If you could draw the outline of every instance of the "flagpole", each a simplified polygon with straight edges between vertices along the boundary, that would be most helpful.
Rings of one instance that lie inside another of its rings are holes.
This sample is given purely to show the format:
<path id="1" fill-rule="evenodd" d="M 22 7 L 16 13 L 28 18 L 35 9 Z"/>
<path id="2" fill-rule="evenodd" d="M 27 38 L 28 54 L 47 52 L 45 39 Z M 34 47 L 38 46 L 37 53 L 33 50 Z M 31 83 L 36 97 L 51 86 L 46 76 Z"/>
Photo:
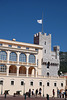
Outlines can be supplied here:
<path id="1" fill-rule="evenodd" d="M 42 35 L 43 33 L 43 12 L 42 14 Z"/>

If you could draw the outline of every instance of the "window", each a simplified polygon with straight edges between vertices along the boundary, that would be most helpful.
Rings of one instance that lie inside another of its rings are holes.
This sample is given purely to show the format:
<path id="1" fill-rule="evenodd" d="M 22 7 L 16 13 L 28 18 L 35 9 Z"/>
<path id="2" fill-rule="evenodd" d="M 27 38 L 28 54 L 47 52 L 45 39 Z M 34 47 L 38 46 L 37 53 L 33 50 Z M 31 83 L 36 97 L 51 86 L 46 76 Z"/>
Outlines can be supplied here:
<path id="1" fill-rule="evenodd" d="M 47 76 L 49 76 L 49 72 L 47 72 Z"/>
<path id="2" fill-rule="evenodd" d="M 47 68 L 49 68 L 50 64 L 50 62 L 47 63 Z"/>
<path id="3" fill-rule="evenodd" d="M 21 46 L 18 46 L 18 48 L 21 48 Z"/>
<path id="4" fill-rule="evenodd" d="M 0 64 L 0 72 L 6 72 L 7 67 L 6 66 L 2 64 L 1 66 Z"/>
<path id="5" fill-rule="evenodd" d="M 3 45 L 1 44 L 0 44 L 1 47 Z"/>
<path id="6" fill-rule="evenodd" d="M 7 53 L 4 51 L 0 51 L 0 60 L 7 60 Z"/>
<path id="7" fill-rule="evenodd" d="M 42 86 L 42 82 L 39 82 L 39 85 Z"/>
<path id="8" fill-rule="evenodd" d="M 7 45 L 10 47 L 12 47 L 12 45 Z"/>
<path id="9" fill-rule="evenodd" d="M 3 80 L 0 80 L 0 85 L 3 85 Z"/>
<path id="10" fill-rule="evenodd" d="M 47 82 L 47 86 L 49 86 L 49 82 Z"/>
<path id="11" fill-rule="evenodd" d="M 11 81 L 11 85 L 14 85 L 14 81 Z"/>
<path id="12" fill-rule="evenodd" d="M 44 43 L 46 46 L 46 41 Z"/>
<path id="13" fill-rule="evenodd" d="M 24 85 L 24 81 L 21 81 L 21 85 Z"/>
<path id="14" fill-rule="evenodd" d="M 27 46 L 26 49 L 29 49 Z"/>
<path id="15" fill-rule="evenodd" d="M 46 53 L 46 50 L 44 50 L 44 53 Z"/>
<path id="16" fill-rule="evenodd" d="M 29 63 L 35 63 L 35 56 L 31 54 L 29 56 Z"/>
<path id="17" fill-rule="evenodd" d="M 63 83 L 61 83 L 61 87 L 63 87 Z"/>
<path id="18" fill-rule="evenodd" d="M 26 62 L 26 55 L 23 53 L 21 53 L 19 57 L 19 61 L 22 62 Z"/>
<path id="19" fill-rule="evenodd" d="M 10 55 L 10 61 L 17 61 L 17 56 L 15 52 L 11 52 Z"/>
<path id="20" fill-rule="evenodd" d="M 33 82 L 30 82 L 30 85 L 33 86 Z"/>
<path id="21" fill-rule="evenodd" d="M 38 49 L 34 49 L 37 51 L 38 51 Z"/>
<path id="22" fill-rule="evenodd" d="M 49 65 L 47 63 L 47 68 L 49 68 Z"/>
<path id="23" fill-rule="evenodd" d="M 54 84 L 55 88 L 57 85 L 55 82 Z"/>

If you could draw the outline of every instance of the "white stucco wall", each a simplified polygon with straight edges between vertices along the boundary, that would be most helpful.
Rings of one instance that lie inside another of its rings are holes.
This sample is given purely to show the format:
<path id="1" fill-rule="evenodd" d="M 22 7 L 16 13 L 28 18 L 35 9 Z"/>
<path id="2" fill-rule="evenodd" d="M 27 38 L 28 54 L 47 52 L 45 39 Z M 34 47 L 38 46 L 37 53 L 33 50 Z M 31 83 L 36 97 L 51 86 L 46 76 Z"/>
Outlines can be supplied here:
<path id="1" fill-rule="evenodd" d="M 52 95 L 52 91 L 54 88 L 55 92 L 55 98 L 57 95 L 57 88 L 60 89 L 65 89 L 66 81 L 65 79 L 57 77 L 49 77 L 51 78 L 43 77 L 45 78 L 41 77 L 37 78 L 33 77 L 18 77 L 12 76 L 14 77 L 10 76 L 12 77 L 8 76 L 10 77 L 5 76 L 5 77 L 0 76 L 0 80 L 3 80 L 3 88 L 0 84 L 0 95 L 2 90 L 4 94 L 5 89 L 6 90 L 10 90 L 9 93 L 10 95 L 14 95 L 12 94 L 17 92 L 16 91 L 20 90 L 19 91 L 21 90 L 21 92 L 22 90 L 21 95 L 23 95 L 24 91 L 27 92 L 28 92 L 29 89 L 32 89 L 30 90 L 34 89 L 34 91 L 37 89 L 41 88 L 42 90 L 42 97 L 43 95 L 43 84 L 44 86 L 44 96 L 46 96 L 46 94 L 49 94 L 50 98 Z M 21 85 L 21 81 L 23 80 L 25 84 L 25 86 L 23 85 Z M 14 80 L 14 85 L 11 85 L 11 81 Z M 39 82 L 41 81 L 42 82 L 42 86 L 39 86 Z M 30 85 L 30 82 L 33 81 L 33 86 Z M 47 86 L 47 82 L 49 82 L 50 86 Z M 57 85 L 55 88 L 54 83 L 58 84 Z M 61 87 L 61 83 L 63 83 L 63 87 Z"/>

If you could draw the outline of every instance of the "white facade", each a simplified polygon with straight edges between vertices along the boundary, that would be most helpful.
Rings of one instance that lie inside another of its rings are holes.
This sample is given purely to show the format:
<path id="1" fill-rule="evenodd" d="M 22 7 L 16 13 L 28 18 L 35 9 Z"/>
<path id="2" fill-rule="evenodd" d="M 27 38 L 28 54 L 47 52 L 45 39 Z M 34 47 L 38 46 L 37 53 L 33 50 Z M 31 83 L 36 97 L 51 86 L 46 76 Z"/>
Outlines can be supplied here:
<path id="1" fill-rule="evenodd" d="M 57 88 L 61 89 L 65 89 L 66 81 L 66 79 L 64 78 L 59 78 L 58 76 L 56 77 L 46 77 L 43 75 L 42 74 L 42 60 L 43 56 L 44 56 L 42 52 L 43 48 L 43 46 L 32 44 L 19 42 L 15 41 L 15 39 L 12 40 L 12 41 L 0 39 L 0 94 L 2 94 L 6 91 L 4 90 L 9 90 L 9 94 L 12 95 L 17 91 L 21 91 L 21 95 L 23 95 L 23 93 L 28 92 L 30 88 L 31 90 L 33 89 L 35 90 L 41 88 L 42 90 L 42 95 L 46 96 L 47 92 L 51 97 L 52 95 L 52 90 L 55 89 L 55 96 L 57 96 Z"/>
<path id="2" fill-rule="evenodd" d="M 52 91 L 54 88 L 55 92 L 55 98 L 57 95 L 57 88 L 61 89 L 65 89 L 66 82 L 65 79 L 57 77 L 49 77 L 51 78 L 44 77 L 40 77 L 40 76 L 36 78 L 37 77 L 27 77 L 19 76 L 21 77 L 13 76 L 7 76 L 9 77 L 5 76 L 0 76 L 0 80 L 3 80 L 3 85 L 0 85 L 0 92 L 1 94 L 1 90 L 3 94 L 5 90 L 10 90 L 9 93 L 10 95 L 14 95 L 13 94 L 17 92 L 15 91 L 21 91 L 21 95 L 25 94 L 24 93 L 29 91 L 30 88 L 32 90 L 33 88 L 35 92 L 37 88 L 39 90 L 41 87 L 42 91 L 42 97 L 44 93 L 44 96 L 46 96 L 46 94 L 49 94 L 50 97 L 52 97 Z M 12 85 L 11 86 L 11 81 L 14 81 L 14 84 Z M 24 83 L 24 85 L 21 85 L 22 80 Z M 42 84 L 40 87 L 40 82 L 42 82 Z M 31 82 L 33 82 L 33 85 L 31 85 Z M 55 85 L 56 83 L 56 87 Z"/>

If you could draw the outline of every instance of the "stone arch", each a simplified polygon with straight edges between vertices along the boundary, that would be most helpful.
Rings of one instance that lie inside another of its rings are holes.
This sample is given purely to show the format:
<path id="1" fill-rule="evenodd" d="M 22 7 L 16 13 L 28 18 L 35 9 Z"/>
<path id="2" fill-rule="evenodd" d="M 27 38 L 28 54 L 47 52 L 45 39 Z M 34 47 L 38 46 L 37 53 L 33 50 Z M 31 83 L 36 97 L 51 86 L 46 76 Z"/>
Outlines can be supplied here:
<path id="1" fill-rule="evenodd" d="M 9 68 L 9 73 L 17 73 L 17 67 L 15 65 L 11 65 Z"/>
<path id="2" fill-rule="evenodd" d="M 19 74 L 26 74 L 26 67 L 24 66 L 20 66 L 19 70 Z"/>
<path id="3" fill-rule="evenodd" d="M 35 76 L 36 72 L 36 69 L 32 66 L 30 67 L 29 68 L 28 74 L 31 75 Z"/>

